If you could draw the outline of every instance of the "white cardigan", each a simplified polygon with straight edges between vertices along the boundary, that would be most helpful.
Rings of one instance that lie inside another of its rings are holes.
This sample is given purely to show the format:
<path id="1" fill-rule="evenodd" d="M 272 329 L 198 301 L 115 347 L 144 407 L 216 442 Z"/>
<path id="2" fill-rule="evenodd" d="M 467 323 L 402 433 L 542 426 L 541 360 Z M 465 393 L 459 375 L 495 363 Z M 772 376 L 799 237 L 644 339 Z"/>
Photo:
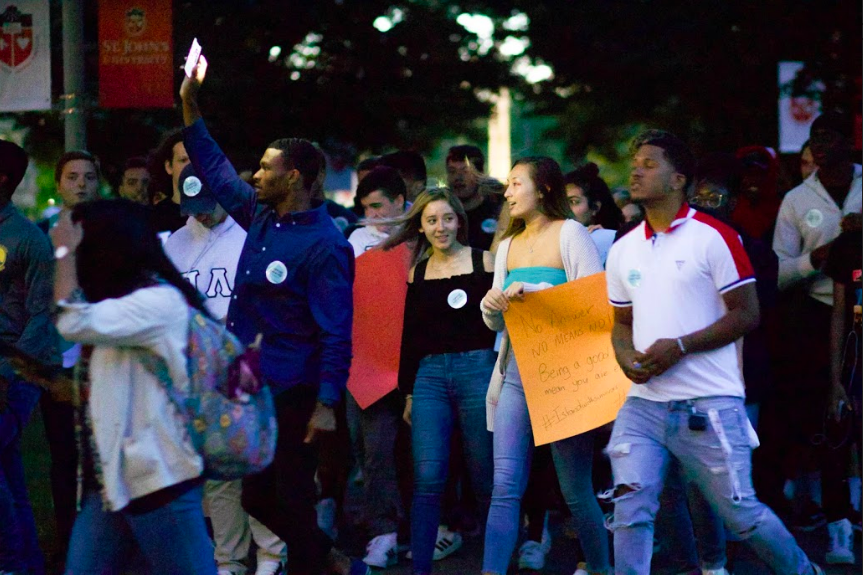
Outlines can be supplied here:
<path id="1" fill-rule="evenodd" d="M 603 267 L 598 250 L 585 226 L 573 220 L 565 220 L 560 231 L 560 249 L 563 266 L 568 281 L 603 272 Z M 509 350 L 509 342 L 502 313 L 488 310 L 480 304 L 485 324 L 492 330 L 504 333 L 497 360 L 488 389 L 486 403 L 487 427 L 489 431 L 493 431 L 494 415 L 503 382 L 503 375 Z M 500 243 L 495 260 L 493 287 L 502 290 L 508 272 L 507 267 L 508 252 L 513 237 L 508 237 Z"/>
<path id="2" fill-rule="evenodd" d="M 110 510 L 119 511 L 132 500 L 201 475 L 204 463 L 186 437 L 185 426 L 159 381 L 138 361 L 136 348 L 144 348 L 162 357 L 166 361 L 172 380 L 179 385 L 188 380 L 186 355 L 189 309 L 183 295 L 174 286 L 161 285 L 141 289 L 121 298 L 92 303 L 61 302 L 57 326 L 60 333 L 66 340 L 94 346 L 90 362 L 90 391 L 89 408 L 95 447 L 101 464 L 105 498 Z"/>

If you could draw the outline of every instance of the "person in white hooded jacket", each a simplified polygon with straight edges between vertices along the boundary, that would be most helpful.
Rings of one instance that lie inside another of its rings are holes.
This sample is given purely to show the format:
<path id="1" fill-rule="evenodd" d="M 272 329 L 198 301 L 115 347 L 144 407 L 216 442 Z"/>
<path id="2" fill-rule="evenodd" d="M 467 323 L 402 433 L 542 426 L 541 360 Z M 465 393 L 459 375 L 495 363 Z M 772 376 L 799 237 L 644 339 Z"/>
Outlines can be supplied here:
<path id="1" fill-rule="evenodd" d="M 190 307 L 206 313 L 200 297 L 171 264 L 149 224 L 147 208 L 125 200 L 85 202 L 65 214 L 51 232 L 56 260 L 54 299 L 58 307 L 56 325 L 63 338 L 83 345 L 82 359 L 89 369 L 88 377 L 79 377 L 78 394 L 81 456 L 80 510 L 73 528 L 66 567 L 69 573 L 118 573 L 136 545 L 152 573 L 217 574 L 202 511 L 202 459 L 190 443 L 183 421 L 157 377 L 144 364 L 151 357 L 160 361 L 178 386 L 188 379 L 186 352 Z"/>

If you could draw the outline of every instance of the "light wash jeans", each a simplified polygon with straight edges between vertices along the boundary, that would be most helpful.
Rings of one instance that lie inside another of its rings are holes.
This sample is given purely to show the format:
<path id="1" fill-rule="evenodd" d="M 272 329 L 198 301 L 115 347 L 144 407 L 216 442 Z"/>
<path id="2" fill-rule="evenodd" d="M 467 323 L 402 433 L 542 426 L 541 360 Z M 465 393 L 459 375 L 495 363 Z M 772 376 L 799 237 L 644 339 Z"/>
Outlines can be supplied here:
<path id="1" fill-rule="evenodd" d="M 660 507 L 656 519 L 656 539 L 663 552 L 671 556 L 671 563 L 679 573 L 700 569 L 707 570 L 719 570 L 727 564 L 726 550 L 727 540 L 726 531 L 721 519 L 711 508 L 704 496 L 693 484 L 685 482 L 679 465 L 676 460 L 672 460 L 660 501 Z M 757 430 L 760 403 L 748 403 L 744 406 L 752 427 Z M 732 542 L 736 538 L 731 536 Z"/>
<path id="2" fill-rule="evenodd" d="M 511 356 L 495 413 L 494 430 L 494 487 L 486 530 L 483 566 L 483 571 L 502 575 L 506 573 L 518 537 L 521 518 L 520 504 L 528 482 L 534 445 L 530 420 L 523 387 L 515 360 Z M 562 493 L 576 523 L 576 528 L 586 557 L 588 570 L 593 573 L 611 573 L 610 556 L 607 531 L 604 526 L 602 513 L 593 490 L 592 471 L 594 432 L 589 432 L 550 444 Z"/>
<path id="3" fill-rule="evenodd" d="M 147 564 L 149 573 L 163 575 L 216 575 L 217 570 L 213 557 L 213 546 L 208 536 L 203 515 L 202 503 L 203 489 L 199 486 L 188 491 L 166 504 L 148 512 L 134 514 L 121 510 L 117 512 L 105 511 L 100 493 L 93 491 L 85 492 L 80 511 L 74 525 L 66 568 L 66 575 L 102 575 L 118 573 L 137 545 Z"/>
<path id="4" fill-rule="evenodd" d="M 619 575 L 649 575 L 654 533 L 654 521 L 659 505 L 659 499 L 672 458 L 678 462 L 685 481 L 695 484 L 732 533 L 749 544 L 762 560 L 776 573 L 787 575 L 808 575 L 814 572 L 810 561 L 781 522 L 769 508 L 757 500 L 751 481 L 751 448 L 747 431 L 746 412 L 742 397 L 714 397 L 683 401 L 655 402 L 629 397 L 619 412 L 608 448 L 616 487 L 614 516 L 611 526 L 614 532 L 615 572 Z M 689 430 L 688 421 L 693 409 L 710 416 L 707 429 L 702 431 Z"/>
<path id="5" fill-rule="evenodd" d="M 430 574 L 441 511 L 441 498 L 447 481 L 452 431 L 458 425 L 461 431 L 467 468 L 484 516 L 491 493 L 492 477 L 492 436 L 486 428 L 485 409 L 485 397 L 496 357 L 494 350 L 486 349 L 465 352 L 429 355 L 421 360 L 414 387 L 412 413 L 412 440 L 414 460 L 415 487 L 411 516 L 411 548 L 414 574 Z"/>
<path id="6" fill-rule="evenodd" d="M 8 375 L 9 381 L 5 408 L 0 413 L 0 571 L 37 573 L 44 573 L 44 559 L 38 544 L 36 527 L 26 485 L 21 449 L 21 437 L 25 426 L 39 399 L 41 392 L 40 388 L 28 383 L 14 375 Z"/>

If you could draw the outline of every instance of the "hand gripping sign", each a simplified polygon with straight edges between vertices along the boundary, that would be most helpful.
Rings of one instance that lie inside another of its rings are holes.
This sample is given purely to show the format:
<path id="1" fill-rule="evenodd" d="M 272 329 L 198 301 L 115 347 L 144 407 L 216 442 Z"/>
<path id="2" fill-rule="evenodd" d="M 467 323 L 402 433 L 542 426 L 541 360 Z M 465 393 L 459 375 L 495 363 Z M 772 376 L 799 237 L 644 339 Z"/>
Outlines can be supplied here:
<path id="1" fill-rule="evenodd" d="M 612 349 L 611 330 L 613 323 L 613 310 L 607 299 L 605 272 L 532 293 L 525 293 L 523 301 L 512 301 L 504 317 L 523 383 L 536 445 L 541 445 L 583 433 L 614 420 L 625 399 L 631 383 L 619 368 Z"/>

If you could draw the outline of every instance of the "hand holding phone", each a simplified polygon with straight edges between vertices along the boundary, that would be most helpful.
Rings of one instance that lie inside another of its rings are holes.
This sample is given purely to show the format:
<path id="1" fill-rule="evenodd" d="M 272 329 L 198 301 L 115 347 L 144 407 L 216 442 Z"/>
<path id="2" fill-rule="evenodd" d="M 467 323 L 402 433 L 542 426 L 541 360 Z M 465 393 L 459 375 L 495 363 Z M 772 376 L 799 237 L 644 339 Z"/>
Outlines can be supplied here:
<path id="1" fill-rule="evenodd" d="M 196 37 L 194 38 L 184 65 L 184 70 L 187 77 L 191 78 L 195 68 L 196 67 L 201 56 L 202 49 Z"/>

